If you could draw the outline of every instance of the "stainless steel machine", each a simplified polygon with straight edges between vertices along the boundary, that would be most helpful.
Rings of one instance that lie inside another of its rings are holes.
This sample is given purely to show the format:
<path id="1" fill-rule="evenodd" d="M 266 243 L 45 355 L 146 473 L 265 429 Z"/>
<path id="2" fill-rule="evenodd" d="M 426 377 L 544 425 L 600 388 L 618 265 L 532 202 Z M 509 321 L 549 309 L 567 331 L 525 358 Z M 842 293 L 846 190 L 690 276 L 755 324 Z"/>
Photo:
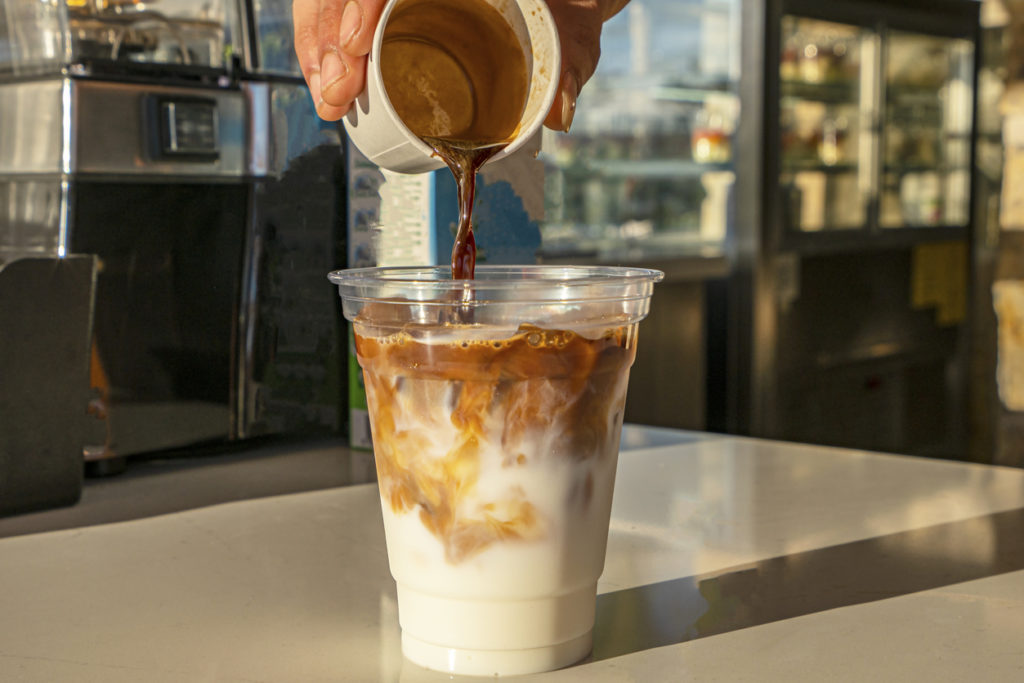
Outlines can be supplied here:
<path id="1" fill-rule="evenodd" d="M 95 431 L 84 457 L 103 466 L 130 455 L 269 434 L 339 432 L 345 428 L 344 336 L 334 294 L 324 274 L 344 263 L 344 163 L 338 126 L 317 119 L 291 49 L 291 2 L 281 0 L 0 0 L 0 266 L 26 259 L 62 259 L 73 254 L 95 255 L 97 272 L 89 358 Z"/>

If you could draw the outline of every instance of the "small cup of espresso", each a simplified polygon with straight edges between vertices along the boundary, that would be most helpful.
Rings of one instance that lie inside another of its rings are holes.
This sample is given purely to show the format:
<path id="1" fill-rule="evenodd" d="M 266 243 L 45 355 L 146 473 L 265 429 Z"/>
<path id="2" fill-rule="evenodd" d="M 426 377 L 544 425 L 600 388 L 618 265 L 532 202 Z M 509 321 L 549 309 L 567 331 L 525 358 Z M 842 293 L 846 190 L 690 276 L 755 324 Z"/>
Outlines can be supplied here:
<path id="1" fill-rule="evenodd" d="M 382 12 L 368 60 L 366 87 L 345 117 L 347 133 L 362 153 L 379 166 L 397 172 L 418 174 L 446 165 L 437 152 L 438 140 L 458 148 L 500 147 L 489 159 L 499 159 L 518 150 L 539 131 L 557 93 L 560 65 L 559 39 L 554 21 L 544 0 L 389 0 Z"/>

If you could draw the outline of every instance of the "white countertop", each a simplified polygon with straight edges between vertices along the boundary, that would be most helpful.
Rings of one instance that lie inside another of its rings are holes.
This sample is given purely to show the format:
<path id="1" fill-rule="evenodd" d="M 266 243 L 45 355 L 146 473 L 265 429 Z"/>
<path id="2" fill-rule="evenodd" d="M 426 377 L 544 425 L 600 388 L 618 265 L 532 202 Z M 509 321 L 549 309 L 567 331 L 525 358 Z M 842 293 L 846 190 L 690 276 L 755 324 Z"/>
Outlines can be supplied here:
<path id="1" fill-rule="evenodd" d="M 620 458 L 605 574 L 600 582 L 594 653 L 584 664 L 520 680 L 559 681 L 1024 680 L 1024 470 L 1010 469 L 727 437 L 631 429 Z M 388 570 L 376 487 L 366 484 L 232 502 L 133 520 L 0 538 L 0 681 L 206 682 L 449 681 L 403 661 L 400 652 L 394 585 Z"/>

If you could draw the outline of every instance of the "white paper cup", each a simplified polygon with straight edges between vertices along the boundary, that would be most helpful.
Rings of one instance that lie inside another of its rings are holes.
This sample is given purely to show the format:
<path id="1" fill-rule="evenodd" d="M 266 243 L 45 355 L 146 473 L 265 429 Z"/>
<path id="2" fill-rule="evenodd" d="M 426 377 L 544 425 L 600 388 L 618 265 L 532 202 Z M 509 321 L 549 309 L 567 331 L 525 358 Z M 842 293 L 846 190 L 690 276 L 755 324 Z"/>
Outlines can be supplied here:
<path id="1" fill-rule="evenodd" d="M 380 55 L 389 18 L 395 7 L 407 0 L 389 0 L 382 11 L 367 64 L 366 86 L 344 118 L 345 127 L 352 141 L 367 158 L 382 168 L 401 173 L 420 173 L 443 167 L 444 163 L 405 125 L 388 99 L 380 66 Z M 560 71 L 560 44 L 554 20 L 544 0 L 483 0 L 498 10 L 513 29 L 523 50 L 529 75 L 527 100 L 517 136 L 504 150 L 490 160 L 498 160 L 515 152 L 540 130 L 557 93 Z"/>

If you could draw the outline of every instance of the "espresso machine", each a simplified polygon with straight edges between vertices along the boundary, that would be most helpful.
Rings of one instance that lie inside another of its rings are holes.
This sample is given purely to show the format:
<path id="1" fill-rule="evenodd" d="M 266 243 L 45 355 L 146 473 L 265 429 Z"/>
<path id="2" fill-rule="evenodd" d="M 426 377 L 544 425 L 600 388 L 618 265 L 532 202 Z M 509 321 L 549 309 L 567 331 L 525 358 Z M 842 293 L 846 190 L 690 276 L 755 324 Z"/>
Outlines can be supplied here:
<path id="1" fill-rule="evenodd" d="M 336 296 L 324 277 L 345 260 L 344 150 L 340 128 L 318 120 L 293 54 L 290 0 L 0 0 L 0 269 L 17 262 L 92 257 L 95 271 L 87 353 L 91 431 L 80 455 L 97 471 L 113 471 L 129 456 L 271 435 L 344 433 L 346 340 Z M 32 344 L 0 323 L 0 336 L 11 334 L 8 344 Z"/>

